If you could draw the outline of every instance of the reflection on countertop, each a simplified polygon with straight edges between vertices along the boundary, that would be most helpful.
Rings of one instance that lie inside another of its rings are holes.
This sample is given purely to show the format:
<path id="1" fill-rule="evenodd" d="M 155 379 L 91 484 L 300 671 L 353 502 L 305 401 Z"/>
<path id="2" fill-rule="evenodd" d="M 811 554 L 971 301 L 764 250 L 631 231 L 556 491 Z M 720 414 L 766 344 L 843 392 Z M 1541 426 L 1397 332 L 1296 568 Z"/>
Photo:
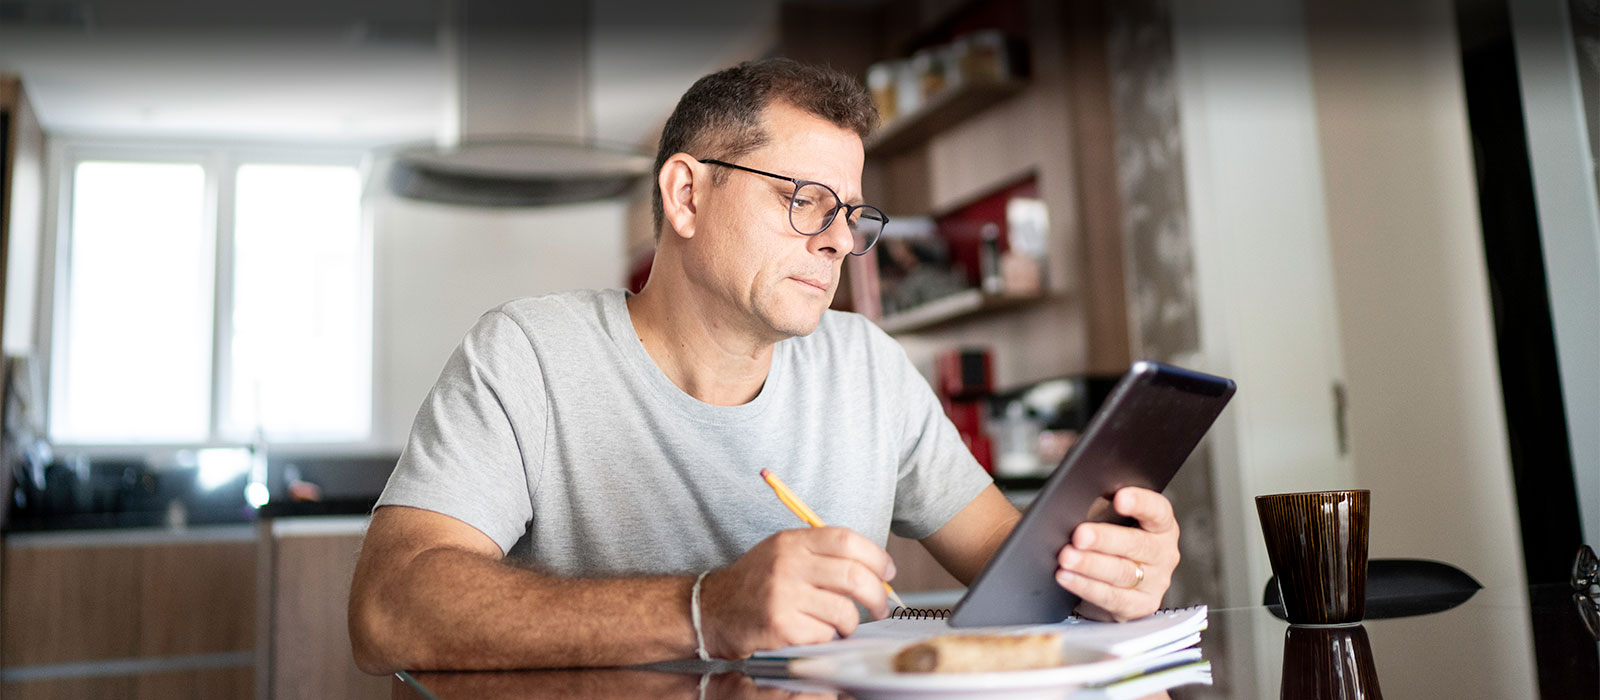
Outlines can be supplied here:
<path id="1" fill-rule="evenodd" d="M 139 528 L 170 528 L 252 522 L 258 519 L 313 515 L 358 515 L 370 512 L 398 457 L 391 454 L 322 456 L 273 454 L 267 464 L 267 501 L 257 509 L 246 498 L 248 475 L 240 472 L 219 479 L 194 463 L 171 459 L 78 458 L 57 460 L 31 473 L 17 472 L 5 516 L 5 532 Z"/>

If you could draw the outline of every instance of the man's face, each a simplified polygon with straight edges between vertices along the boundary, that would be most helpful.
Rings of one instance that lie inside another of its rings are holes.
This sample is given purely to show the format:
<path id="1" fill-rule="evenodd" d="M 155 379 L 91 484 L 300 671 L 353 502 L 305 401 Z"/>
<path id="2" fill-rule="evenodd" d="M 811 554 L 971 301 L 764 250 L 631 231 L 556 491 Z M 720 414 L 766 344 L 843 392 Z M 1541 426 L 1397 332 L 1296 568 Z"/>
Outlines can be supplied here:
<path id="1" fill-rule="evenodd" d="M 789 206 L 793 183 L 738 170 L 705 165 L 703 176 L 723 176 L 723 184 L 711 188 L 699 212 L 692 270 L 701 286 L 720 298 L 730 310 L 729 322 L 745 324 L 755 333 L 773 340 L 812 333 L 831 302 L 838 285 L 842 264 L 853 243 L 842 213 L 821 233 L 810 237 L 799 233 L 790 225 Z M 820 182 L 833 188 L 844 203 L 860 203 L 860 183 L 864 154 L 858 135 L 786 104 L 774 103 L 763 112 L 770 141 L 765 147 L 733 160 L 740 165 L 801 180 Z"/>

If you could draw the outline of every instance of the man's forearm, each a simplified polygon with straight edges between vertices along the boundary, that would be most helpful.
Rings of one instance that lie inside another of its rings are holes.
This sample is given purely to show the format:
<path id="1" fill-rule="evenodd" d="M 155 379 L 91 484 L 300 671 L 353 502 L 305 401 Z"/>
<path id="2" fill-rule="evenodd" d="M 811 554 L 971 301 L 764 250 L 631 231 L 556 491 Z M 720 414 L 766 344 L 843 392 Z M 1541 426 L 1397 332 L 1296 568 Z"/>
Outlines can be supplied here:
<path id="1" fill-rule="evenodd" d="M 352 591 L 350 630 L 358 666 L 372 674 L 407 669 L 488 669 L 622 665 L 685 657 L 693 653 L 694 644 L 688 609 L 692 579 L 680 577 L 567 580 L 513 567 L 472 552 L 447 547 L 423 551 L 393 571 L 358 573 L 356 589 Z"/>

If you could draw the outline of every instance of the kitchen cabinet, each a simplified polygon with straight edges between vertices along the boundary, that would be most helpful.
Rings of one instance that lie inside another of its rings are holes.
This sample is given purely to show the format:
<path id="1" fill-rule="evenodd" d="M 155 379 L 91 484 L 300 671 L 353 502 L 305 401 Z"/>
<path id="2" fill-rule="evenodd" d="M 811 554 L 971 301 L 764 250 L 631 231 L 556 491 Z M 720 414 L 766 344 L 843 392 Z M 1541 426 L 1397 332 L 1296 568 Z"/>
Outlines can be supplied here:
<path id="1" fill-rule="evenodd" d="M 152 529 L 12 534 L 4 542 L 3 628 L 0 632 L 0 692 L 7 698 L 127 697 L 134 698 L 252 698 L 255 661 L 256 544 L 253 530 L 246 524 L 179 530 Z"/>
<path id="2" fill-rule="evenodd" d="M 268 519 L 258 524 L 264 575 L 258 617 L 272 622 L 261 638 L 260 647 L 271 651 L 263 656 L 261 674 L 266 686 L 261 697 L 282 700 L 333 698 L 381 700 L 390 696 L 389 679 L 365 674 L 355 666 L 346 622 L 350 584 L 368 519 L 365 515 Z"/>
<path id="3" fill-rule="evenodd" d="M 346 624 L 349 587 L 367 518 L 363 516 L 271 518 L 257 523 L 195 527 L 11 533 L 4 542 L 0 646 L 0 696 L 25 700 L 80 697 L 234 699 L 387 698 L 389 680 L 364 674 L 354 666 Z"/>

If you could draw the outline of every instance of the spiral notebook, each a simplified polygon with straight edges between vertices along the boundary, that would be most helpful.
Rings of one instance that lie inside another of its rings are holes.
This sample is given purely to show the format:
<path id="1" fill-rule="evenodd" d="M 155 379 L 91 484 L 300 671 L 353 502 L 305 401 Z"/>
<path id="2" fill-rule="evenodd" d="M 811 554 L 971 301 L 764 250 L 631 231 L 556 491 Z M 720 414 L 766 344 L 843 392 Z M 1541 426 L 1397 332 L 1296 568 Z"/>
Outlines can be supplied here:
<path id="1" fill-rule="evenodd" d="M 1164 610 L 1147 617 L 1123 623 L 1098 622 L 1076 617 L 1052 624 L 964 628 L 953 628 L 946 621 L 949 609 L 896 608 L 889 618 L 862 624 L 850 637 L 819 644 L 794 646 L 758 653 L 753 658 L 761 660 L 779 660 L 878 651 L 943 634 L 1004 634 L 1061 633 L 1065 645 L 1107 653 L 1119 657 L 1130 657 L 1161 649 L 1181 649 L 1199 643 L 1200 634 L 1207 626 L 1207 605 Z"/>

